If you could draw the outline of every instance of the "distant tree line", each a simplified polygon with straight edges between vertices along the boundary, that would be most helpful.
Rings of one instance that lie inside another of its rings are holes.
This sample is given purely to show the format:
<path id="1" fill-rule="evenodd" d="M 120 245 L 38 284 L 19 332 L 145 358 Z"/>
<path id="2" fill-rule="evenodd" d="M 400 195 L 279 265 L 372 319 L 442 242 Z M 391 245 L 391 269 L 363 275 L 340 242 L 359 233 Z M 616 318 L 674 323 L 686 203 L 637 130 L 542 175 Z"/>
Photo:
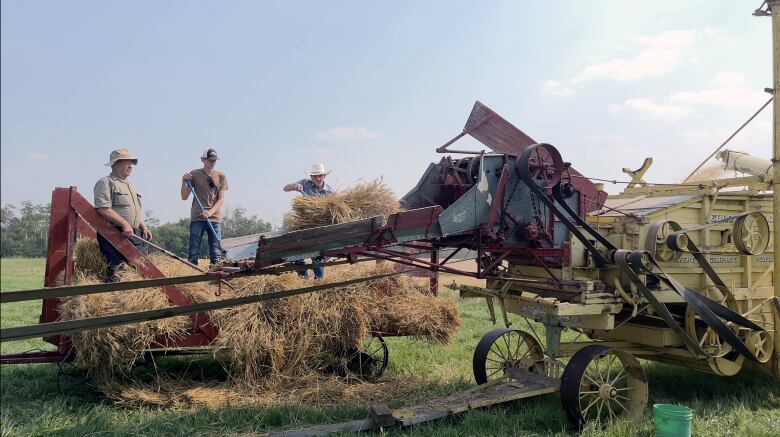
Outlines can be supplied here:
<path id="1" fill-rule="evenodd" d="M 50 204 L 35 204 L 25 200 L 20 207 L 9 204 L 3 206 L 0 227 L 0 257 L 42 257 L 46 255 L 50 209 Z M 152 230 L 154 237 L 153 242 L 172 252 L 186 257 L 189 244 L 189 218 L 183 218 L 176 222 L 161 224 L 152 211 L 146 210 L 145 222 Z M 272 225 L 254 215 L 248 215 L 246 209 L 240 206 L 223 210 L 222 221 L 222 238 L 228 238 L 272 231 Z M 207 256 L 207 244 L 202 244 L 202 258 Z"/>
<path id="2" fill-rule="evenodd" d="M 2 207 L 0 221 L 0 257 L 14 256 L 29 257 L 38 257 L 45 256 L 50 212 L 50 204 L 43 204 L 37 205 L 29 201 L 21 202 L 21 207 L 9 204 Z"/>

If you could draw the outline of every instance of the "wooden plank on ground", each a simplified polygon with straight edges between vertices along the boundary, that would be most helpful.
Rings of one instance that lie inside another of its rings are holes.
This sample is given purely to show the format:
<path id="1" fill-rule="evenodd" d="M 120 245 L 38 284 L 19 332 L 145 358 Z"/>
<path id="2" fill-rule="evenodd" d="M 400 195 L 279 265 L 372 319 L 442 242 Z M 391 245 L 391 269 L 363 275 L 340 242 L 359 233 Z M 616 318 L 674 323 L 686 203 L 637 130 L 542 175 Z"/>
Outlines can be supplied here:
<path id="1" fill-rule="evenodd" d="M 540 395 L 560 390 L 560 380 L 524 371 L 518 369 L 513 375 L 514 379 L 504 383 L 496 382 L 484 384 L 462 392 L 418 406 L 400 408 L 392 411 L 392 415 L 397 425 L 405 427 L 443 418 L 473 409 Z M 364 431 L 388 426 L 380 426 L 373 417 L 362 420 L 316 426 L 303 429 L 275 432 L 265 434 L 270 437 L 301 437 L 322 436 L 345 431 Z M 386 416 L 385 412 L 380 406 L 377 411 L 379 416 Z M 376 415 L 372 406 L 372 417 Z"/>

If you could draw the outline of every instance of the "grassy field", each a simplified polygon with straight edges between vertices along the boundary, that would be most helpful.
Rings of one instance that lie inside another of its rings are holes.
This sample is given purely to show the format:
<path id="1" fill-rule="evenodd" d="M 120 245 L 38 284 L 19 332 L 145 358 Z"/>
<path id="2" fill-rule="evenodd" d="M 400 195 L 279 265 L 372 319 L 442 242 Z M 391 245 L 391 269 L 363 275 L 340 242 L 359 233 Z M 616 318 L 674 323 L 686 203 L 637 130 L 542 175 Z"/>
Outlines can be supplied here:
<path id="1" fill-rule="evenodd" d="M 368 410 L 362 405 L 325 405 L 317 407 L 282 405 L 273 408 L 228 406 L 218 409 L 125 408 L 113 405 L 91 389 L 78 375 L 60 377 L 58 389 L 57 366 L 52 364 L 6 365 L 0 367 L 0 427 L 3 436 L 57 435 L 67 436 L 100 435 L 181 435 L 194 436 L 231 435 L 247 436 L 278 429 L 365 418 Z M 650 403 L 681 403 L 694 409 L 694 436 L 761 436 L 780 435 L 780 384 L 765 376 L 745 371 L 733 378 L 722 378 L 677 367 L 647 362 L 645 367 L 650 384 Z M 433 397 L 440 396 L 473 386 L 471 371 L 471 354 L 480 337 L 492 329 L 483 302 L 458 300 L 464 324 L 452 344 L 433 346 L 403 338 L 389 338 L 390 358 L 388 377 L 410 376 L 420 386 L 417 395 Z M 572 433 L 561 408 L 558 394 L 552 394 L 484 409 L 425 425 L 404 429 L 386 431 L 383 435 L 463 436 L 567 435 Z M 3 259 L 0 264 L 1 290 L 8 291 L 42 286 L 44 261 L 40 259 Z M 3 305 L 1 321 L 2 328 L 36 323 L 40 312 L 40 301 Z M 582 435 L 595 436 L 652 435 L 652 420 L 649 408 L 644 418 L 636 422 L 620 422 L 605 430 L 587 429 Z M 52 348 L 39 340 L 2 343 L 2 353 Z M 403 405 L 406 399 L 397 399 L 394 404 Z M 450 292 L 445 292 L 449 298 L 458 299 Z M 513 320 L 522 329 L 524 322 Z"/>

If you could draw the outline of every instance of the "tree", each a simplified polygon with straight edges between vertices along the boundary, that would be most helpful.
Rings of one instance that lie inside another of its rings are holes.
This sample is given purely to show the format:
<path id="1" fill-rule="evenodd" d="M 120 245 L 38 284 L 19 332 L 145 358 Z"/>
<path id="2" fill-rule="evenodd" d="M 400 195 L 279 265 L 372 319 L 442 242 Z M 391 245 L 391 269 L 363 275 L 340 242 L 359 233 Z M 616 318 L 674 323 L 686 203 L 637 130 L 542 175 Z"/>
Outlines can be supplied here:
<path id="1" fill-rule="evenodd" d="M 8 203 L 0 211 L 0 257 L 18 256 L 31 257 L 41 257 L 46 255 L 50 209 L 50 204 L 36 204 L 26 201 L 21 203 L 21 208 Z M 182 218 L 176 222 L 161 224 L 152 210 L 145 210 L 145 222 L 151 229 L 154 235 L 154 243 L 178 255 L 185 257 L 188 255 L 190 218 Z M 228 238 L 272 231 L 272 225 L 254 215 L 248 216 L 244 207 L 237 206 L 232 209 L 225 209 L 222 221 L 222 238 Z M 201 258 L 208 257 L 208 246 L 205 241 L 201 245 Z"/>
<path id="2" fill-rule="evenodd" d="M 259 218 L 255 215 L 247 216 L 246 209 L 240 206 L 231 209 L 226 209 L 222 219 L 222 237 L 227 238 L 250 235 L 265 232 L 271 231 L 273 227 L 270 223 Z"/>
<path id="3" fill-rule="evenodd" d="M 0 238 L 0 256 L 4 257 L 11 256 L 38 257 L 45 256 L 50 212 L 50 205 L 46 204 L 38 205 L 26 200 L 20 209 L 10 204 L 2 208 Z"/>
<path id="4" fill-rule="evenodd" d="M 144 223 L 147 227 L 152 228 L 158 227 L 161 224 L 159 218 L 157 218 L 152 210 L 146 210 L 144 214 Z"/>
<path id="5" fill-rule="evenodd" d="M 183 218 L 177 222 L 168 223 L 151 228 L 154 238 L 154 243 L 176 254 L 186 258 L 188 253 L 189 241 L 189 219 Z"/>

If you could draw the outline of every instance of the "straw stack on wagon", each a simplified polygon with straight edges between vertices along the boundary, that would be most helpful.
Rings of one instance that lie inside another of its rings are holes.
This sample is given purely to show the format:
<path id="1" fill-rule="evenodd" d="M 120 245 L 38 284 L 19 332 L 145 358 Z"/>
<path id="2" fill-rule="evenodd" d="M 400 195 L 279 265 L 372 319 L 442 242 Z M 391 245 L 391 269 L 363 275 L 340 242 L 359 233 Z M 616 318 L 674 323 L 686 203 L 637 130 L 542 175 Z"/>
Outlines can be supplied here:
<path id="1" fill-rule="evenodd" d="M 227 357 L 233 376 L 242 379 L 253 379 L 259 377 L 291 376 L 300 371 L 308 371 L 322 362 L 323 357 L 337 350 L 357 347 L 367 340 L 370 332 L 390 332 L 435 342 L 448 342 L 460 324 L 456 305 L 451 301 L 430 296 L 425 285 L 404 274 L 305 295 L 213 311 L 208 314 L 220 332 L 213 346 L 221 357 Z M 75 333 L 72 338 L 76 351 L 75 364 L 88 370 L 96 377 L 108 377 L 128 370 L 157 337 L 180 337 L 193 325 L 187 316 L 166 319 Z M 71 320 L 158 309 L 171 306 L 161 288 L 149 288 L 140 290 L 95 294 L 64 298 L 61 307 L 61 320 Z M 196 303 L 303 287 L 311 284 L 292 273 L 275 276 L 260 276 L 231 280 L 234 290 L 222 286 L 220 297 L 215 296 L 218 286 L 205 283 L 179 285 L 180 290 Z M 331 268 L 325 282 L 337 282 L 389 272 L 393 268 L 391 264 L 359 265 Z M 161 255 L 153 255 L 150 260 L 167 276 L 178 276 L 198 273 L 194 269 Z M 121 281 L 142 279 L 134 269 L 127 267 L 117 273 Z M 97 279 L 81 276 L 80 283 L 95 283 Z"/>
<path id="2" fill-rule="evenodd" d="M 461 325 L 457 308 L 453 301 L 431 296 L 425 284 L 405 275 L 396 275 L 361 283 L 293 297 L 212 311 L 208 314 L 220 333 L 211 345 L 215 355 L 224 362 L 234 383 L 266 387 L 283 386 L 295 379 L 304 379 L 319 374 L 334 353 L 359 347 L 375 332 L 388 332 L 433 342 L 447 343 Z M 71 337 L 75 348 L 75 364 L 88 370 L 92 376 L 110 386 L 112 377 L 126 373 L 150 346 L 161 337 L 177 338 L 193 327 L 189 316 L 172 318 L 77 333 Z M 314 209 L 338 212 L 327 216 L 332 223 L 396 211 L 399 207 L 391 192 L 377 180 L 345 191 L 341 197 L 297 198 L 294 202 L 291 222 L 298 229 L 312 224 L 301 219 Z M 69 320 L 157 309 L 171 306 L 161 288 L 87 295 L 65 298 L 61 307 L 62 319 Z M 279 275 L 236 278 L 230 282 L 234 289 L 221 286 L 219 297 L 216 284 L 200 283 L 177 286 L 181 291 L 196 303 L 305 287 L 312 284 L 292 273 Z M 99 248 L 92 240 L 80 240 L 77 245 L 77 266 L 81 283 L 96 282 L 92 275 L 101 268 Z M 324 282 L 331 283 L 393 271 L 393 264 L 363 264 L 330 268 Z M 198 274 L 194 269 L 164 255 L 152 255 L 151 261 L 166 277 Z M 120 282 L 141 279 L 140 275 L 130 266 L 118 272 Z"/>

